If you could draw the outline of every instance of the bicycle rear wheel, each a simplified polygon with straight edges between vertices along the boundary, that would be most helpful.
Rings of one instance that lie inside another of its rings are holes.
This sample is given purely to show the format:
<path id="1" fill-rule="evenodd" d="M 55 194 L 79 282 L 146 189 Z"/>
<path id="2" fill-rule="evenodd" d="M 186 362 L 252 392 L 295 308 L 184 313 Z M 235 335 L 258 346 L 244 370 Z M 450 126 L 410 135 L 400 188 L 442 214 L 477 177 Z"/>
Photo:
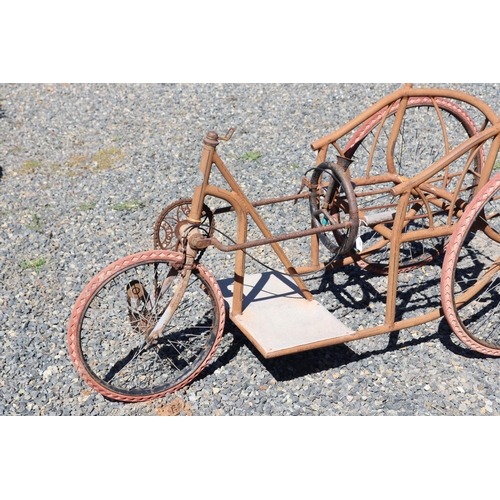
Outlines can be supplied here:
<path id="1" fill-rule="evenodd" d="M 479 192 L 464 212 L 453 233 L 444 259 L 441 283 L 441 297 L 444 313 L 450 326 L 461 341 L 472 349 L 487 355 L 500 356 L 500 174 L 496 174 Z"/>
<path id="2" fill-rule="evenodd" d="M 187 288 L 172 318 L 158 339 L 151 341 L 148 335 L 170 303 L 181 276 L 181 268 L 184 258 L 182 254 L 166 251 L 148 251 L 122 258 L 104 269 L 93 278 L 85 288 L 74 306 L 68 327 L 68 343 L 70 356 L 79 374 L 90 387 L 111 399 L 130 402 L 143 401 L 156 398 L 177 390 L 192 381 L 208 363 L 221 339 L 225 321 L 225 310 L 223 298 L 216 280 L 202 265 L 198 265 L 192 270 Z"/>

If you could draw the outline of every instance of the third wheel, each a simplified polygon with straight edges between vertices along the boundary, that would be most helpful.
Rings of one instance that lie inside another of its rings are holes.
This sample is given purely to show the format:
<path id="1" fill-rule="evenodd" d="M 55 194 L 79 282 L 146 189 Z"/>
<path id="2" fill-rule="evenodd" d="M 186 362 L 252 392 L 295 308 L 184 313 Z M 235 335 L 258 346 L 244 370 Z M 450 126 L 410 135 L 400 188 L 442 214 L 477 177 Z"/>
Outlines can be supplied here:
<path id="1" fill-rule="evenodd" d="M 448 322 L 457 336 L 469 347 L 484 354 L 496 356 L 500 356 L 500 174 L 496 174 L 479 192 L 464 212 L 453 233 L 445 256 L 441 281 L 441 295 L 444 312 Z"/>

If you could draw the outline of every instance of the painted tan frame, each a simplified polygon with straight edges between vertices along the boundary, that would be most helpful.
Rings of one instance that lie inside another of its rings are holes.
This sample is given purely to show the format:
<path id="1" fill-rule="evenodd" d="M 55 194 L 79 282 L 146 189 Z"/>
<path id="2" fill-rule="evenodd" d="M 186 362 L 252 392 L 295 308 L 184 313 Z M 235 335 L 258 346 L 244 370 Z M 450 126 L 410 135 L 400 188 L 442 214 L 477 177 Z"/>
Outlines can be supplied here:
<path id="1" fill-rule="evenodd" d="M 378 182 L 387 182 L 388 178 L 396 184 L 390 192 L 399 198 L 392 230 L 381 224 L 373 227 L 389 241 L 391 250 L 390 255 L 385 318 L 384 324 L 371 328 L 359 330 L 353 335 L 336 338 L 314 348 L 368 337 L 415 326 L 439 318 L 443 313 L 441 307 L 422 316 L 395 321 L 400 244 L 404 242 L 439 236 L 450 236 L 454 228 L 450 218 L 447 225 L 403 234 L 411 191 L 420 190 L 434 193 L 452 206 L 457 202 L 457 194 L 426 183 L 439 172 L 444 170 L 459 157 L 468 154 L 467 167 L 481 146 L 488 140 L 492 140 L 477 189 L 481 188 L 489 179 L 500 147 L 500 119 L 486 103 L 463 92 L 444 89 L 419 89 L 407 84 L 401 89 L 387 96 L 334 132 L 312 143 L 311 148 L 317 152 L 317 166 L 325 161 L 328 149 L 334 147 L 341 157 L 344 153 L 338 142 L 371 117 L 399 101 L 387 151 L 388 175 L 379 177 Z M 200 166 L 204 182 L 195 188 L 188 224 L 195 226 L 200 223 L 203 204 L 207 195 L 227 201 L 237 217 L 237 240 L 235 245 L 223 245 L 215 238 L 205 238 L 194 231 L 189 239 L 189 246 L 198 250 L 213 245 L 221 251 L 235 251 L 234 288 L 231 315 L 236 316 L 242 314 L 243 284 L 245 269 L 245 248 L 263 245 L 270 245 L 307 300 L 312 300 L 312 295 L 298 274 L 320 269 L 318 234 L 336 228 L 331 226 L 324 228 L 314 228 L 303 231 L 278 236 L 274 236 L 257 212 L 256 207 L 263 204 L 277 203 L 308 195 L 295 195 L 254 203 L 250 202 L 216 151 L 220 138 L 216 132 L 209 132 L 205 140 Z M 434 98 L 440 97 L 458 100 L 477 108 L 486 118 L 480 131 L 411 179 L 400 178 L 395 172 L 394 161 L 390 154 L 399 132 L 409 97 L 420 97 Z M 295 268 L 279 244 L 281 240 L 311 236 L 311 266 Z M 230 187 L 231 191 L 209 184 L 210 172 L 215 165 Z M 248 215 L 252 218 L 263 235 L 263 240 L 247 241 Z M 334 263 L 334 268 L 352 263 L 355 259 L 350 255 Z M 461 216 L 464 206 L 455 209 L 455 215 Z"/>

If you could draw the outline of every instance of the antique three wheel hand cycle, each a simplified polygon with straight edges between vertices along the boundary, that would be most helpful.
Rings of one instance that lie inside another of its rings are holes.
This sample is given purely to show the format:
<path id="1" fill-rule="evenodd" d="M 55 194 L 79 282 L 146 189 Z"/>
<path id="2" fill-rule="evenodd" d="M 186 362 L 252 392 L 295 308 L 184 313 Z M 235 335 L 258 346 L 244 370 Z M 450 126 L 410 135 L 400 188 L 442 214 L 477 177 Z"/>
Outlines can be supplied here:
<path id="1" fill-rule="evenodd" d="M 311 144 L 317 155 L 316 163 L 303 175 L 301 192 L 272 199 L 251 202 L 216 151 L 220 140 L 229 140 L 232 130 L 224 138 L 210 131 L 204 139 L 200 167 L 202 178 L 192 197 L 180 200 L 163 209 L 154 228 L 154 249 L 119 259 L 98 273 L 83 290 L 72 311 L 68 331 L 69 354 L 79 374 L 88 385 L 108 398 L 123 401 L 145 401 L 173 392 L 191 382 L 209 362 L 223 335 L 227 311 L 234 324 L 245 334 L 265 359 L 379 335 L 426 323 L 445 315 L 455 334 L 470 348 L 489 356 L 500 356 L 500 332 L 496 310 L 499 303 L 500 261 L 500 174 L 494 175 L 500 143 L 500 119 L 488 105 L 467 93 L 443 89 L 414 88 L 409 84 L 387 96 L 337 130 Z M 344 324 L 314 298 L 302 275 L 352 264 L 388 277 L 383 323 L 365 329 Z M 421 316 L 400 319 L 395 313 L 400 275 L 430 263 L 444 254 L 441 278 L 441 306 Z M 258 211 L 260 206 L 308 200 L 311 225 L 302 231 L 273 235 Z M 284 266 L 283 272 L 245 273 L 248 248 L 269 246 Z M 234 272 L 231 278 L 218 281 L 201 262 L 208 246 L 222 252 L 234 252 Z M 296 266 L 283 249 L 283 241 L 301 238 L 310 239 L 308 265 Z M 235 214 L 236 238 L 226 245 L 214 236 L 218 213 Z M 263 237 L 248 240 L 248 221 L 252 220 Z M 224 177 L 224 187 L 210 183 L 215 169 Z M 210 199 L 223 200 L 223 207 L 210 209 Z M 320 249 L 330 256 L 324 263 L 320 257 Z"/>

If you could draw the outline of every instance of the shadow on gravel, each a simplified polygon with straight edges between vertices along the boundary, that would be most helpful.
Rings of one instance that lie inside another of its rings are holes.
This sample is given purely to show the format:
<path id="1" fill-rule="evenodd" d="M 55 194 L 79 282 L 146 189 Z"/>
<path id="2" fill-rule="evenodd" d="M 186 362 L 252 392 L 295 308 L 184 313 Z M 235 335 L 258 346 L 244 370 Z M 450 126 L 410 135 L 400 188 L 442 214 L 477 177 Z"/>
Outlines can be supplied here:
<path id="1" fill-rule="evenodd" d="M 389 338 L 387 348 L 374 350 L 360 354 L 356 353 L 345 344 L 327 347 L 312 351 L 308 351 L 270 360 L 264 359 L 252 346 L 252 351 L 260 360 L 263 365 L 277 381 L 288 381 L 308 375 L 332 369 L 347 367 L 351 364 L 376 356 L 429 342 L 438 339 L 447 348 L 455 354 L 459 356 L 471 359 L 484 359 L 489 357 L 462 347 L 452 342 L 449 328 L 443 330 L 441 322 L 437 333 L 425 337 L 404 342 L 398 343 L 398 332 L 388 333 Z"/>
<path id="2" fill-rule="evenodd" d="M 433 341 L 437 339 L 448 349 L 456 355 L 472 359 L 483 359 L 489 357 L 460 346 L 452 341 L 453 334 L 444 318 L 439 324 L 435 334 L 399 343 L 398 341 L 399 335 L 398 331 L 387 334 L 387 346 L 382 349 L 373 350 L 359 354 L 355 352 L 346 344 L 337 345 L 271 359 L 265 359 L 245 336 L 228 320 L 228 330 L 233 335 L 233 339 L 227 351 L 201 372 L 198 379 L 202 379 L 211 374 L 220 367 L 228 363 L 236 356 L 244 344 L 271 375 L 278 381 L 287 381 L 328 370 L 347 367 L 351 364 L 376 356 Z"/>
<path id="3" fill-rule="evenodd" d="M 436 333 L 423 337 L 403 342 L 398 342 L 399 336 L 399 331 L 386 334 L 388 340 L 386 348 L 368 351 L 360 354 L 354 352 L 346 343 L 273 359 L 264 359 L 256 349 L 248 341 L 248 346 L 259 359 L 263 365 L 273 376 L 276 380 L 283 381 L 292 380 L 306 375 L 343 367 L 348 367 L 349 364 L 358 362 L 372 357 L 437 340 L 454 354 L 461 357 L 471 359 L 487 359 L 491 357 L 461 346 L 452 340 L 454 335 L 444 317 L 437 326 Z"/>
<path id="4" fill-rule="evenodd" d="M 472 359 L 490 358 L 465 347 L 460 346 L 446 320 L 442 318 L 437 324 L 436 333 L 402 342 L 399 341 L 399 331 L 381 335 L 387 339 L 386 347 L 358 354 L 350 348 L 348 344 L 341 344 L 271 359 L 265 359 L 253 345 L 228 318 L 225 332 L 233 336 L 229 346 L 225 352 L 200 373 L 197 379 L 203 379 L 235 358 L 242 347 L 246 346 L 275 379 L 279 381 L 286 381 L 327 370 L 344 367 L 372 357 L 437 340 L 444 346 L 457 356 Z M 353 265 L 347 273 L 348 281 L 353 280 L 362 285 L 363 297 L 355 300 L 346 289 L 335 285 L 332 271 L 325 273 L 317 290 L 312 292 L 330 292 L 345 307 L 361 310 L 366 310 L 367 305 L 376 301 L 385 307 L 385 294 L 380 294 L 368 281 L 371 274 Z M 398 292 L 401 306 L 396 313 L 399 318 L 405 312 L 414 313 L 420 309 L 438 306 L 439 297 L 426 297 L 428 288 L 438 286 L 440 277 L 429 279 L 417 284 L 412 284 L 407 290 Z"/>
<path id="5" fill-rule="evenodd" d="M 444 346 L 456 355 L 471 359 L 492 359 L 495 357 L 482 354 L 457 343 L 460 342 L 451 329 L 446 319 L 447 318 L 442 318 L 437 328 L 439 339 Z M 452 340 L 456 339 L 455 342 Z"/>
<path id="6" fill-rule="evenodd" d="M 218 356 L 216 352 L 212 362 L 205 368 L 201 372 L 196 379 L 200 380 L 214 373 L 219 368 L 228 364 L 232 359 L 236 357 L 242 346 L 246 344 L 250 348 L 252 345 L 233 323 L 228 317 L 226 323 L 225 331 L 224 335 L 232 335 L 232 339 L 226 351 L 222 355 Z"/>
<path id="7" fill-rule="evenodd" d="M 349 364 L 358 362 L 369 358 L 375 356 L 428 342 L 440 336 L 437 334 L 418 339 L 413 339 L 407 342 L 397 343 L 397 336 L 398 332 L 393 332 L 389 337 L 389 341 L 387 347 L 383 349 L 374 350 L 359 354 L 355 352 L 346 344 L 341 344 L 306 352 L 289 355 L 285 357 L 268 360 L 264 359 L 259 353 L 254 350 L 255 354 L 259 357 L 262 363 L 275 379 L 281 381 L 291 380 L 302 377 L 306 375 L 343 367 L 348 367 Z"/>
<path id="8" fill-rule="evenodd" d="M 444 317 L 436 325 L 436 333 L 422 337 L 402 342 L 399 341 L 399 331 L 381 335 L 387 339 L 387 344 L 385 348 L 373 350 L 358 354 L 350 348 L 348 344 L 341 344 L 273 359 L 264 359 L 256 349 L 248 341 L 247 345 L 276 380 L 284 381 L 302 377 L 306 375 L 337 368 L 344 367 L 371 357 L 438 340 L 453 353 L 460 357 L 472 359 L 485 359 L 490 357 L 461 346 L 455 336 Z M 354 300 L 345 289 L 335 286 L 331 273 L 326 273 L 320 285 L 320 290 L 332 292 L 337 300 L 347 308 L 365 310 L 369 302 L 380 301 L 385 307 L 385 294 L 381 294 L 366 280 L 365 271 L 354 267 L 348 274 L 350 279 L 355 279 L 362 283 L 363 299 Z M 420 310 L 439 307 L 440 303 L 439 297 L 427 297 L 426 292 L 429 288 L 439 286 L 440 277 L 428 279 L 421 283 L 413 284 L 403 291 L 399 291 L 398 296 L 401 306 L 397 311 L 397 317 L 401 317 L 403 313 L 416 313 Z"/>
<path id="9" fill-rule="evenodd" d="M 370 283 L 371 279 L 380 277 L 353 265 L 343 269 L 345 285 L 336 283 L 335 271 L 328 271 L 323 274 L 319 288 L 312 293 L 321 292 L 331 293 L 335 300 L 340 306 L 349 310 L 359 310 L 368 314 L 373 308 L 385 311 L 386 293 L 381 293 Z M 415 316 L 440 306 L 440 297 L 428 293 L 429 289 L 439 289 L 440 277 L 439 273 L 433 278 L 428 278 L 417 283 L 400 283 L 398 287 L 396 314 L 396 320 L 402 319 L 403 315 L 410 316 Z M 349 289 L 354 283 L 357 294 L 362 293 L 362 298 L 354 296 Z M 330 311 L 335 314 L 334 310 Z M 436 263 L 436 267 L 440 264 Z"/>
<path id="10" fill-rule="evenodd" d="M 387 347 L 359 354 L 355 352 L 346 344 L 341 344 L 272 359 L 265 359 L 252 344 L 229 319 L 227 320 L 226 331 L 225 335 L 230 334 L 232 338 L 226 351 L 219 357 L 215 356 L 213 361 L 199 374 L 196 380 L 202 380 L 206 377 L 211 375 L 219 368 L 229 364 L 232 359 L 236 357 L 242 347 L 246 346 L 272 376 L 278 381 L 289 381 L 316 373 L 338 368 L 347 367 L 351 364 L 376 356 L 429 342 L 437 339 L 448 349 L 458 356 L 471 359 L 486 359 L 491 357 L 479 353 L 459 345 L 452 340 L 454 335 L 444 317 L 438 324 L 437 333 L 420 338 L 398 343 L 399 331 L 386 334 L 388 340 Z M 112 402 L 115 401 L 104 396 L 105 400 Z"/>

